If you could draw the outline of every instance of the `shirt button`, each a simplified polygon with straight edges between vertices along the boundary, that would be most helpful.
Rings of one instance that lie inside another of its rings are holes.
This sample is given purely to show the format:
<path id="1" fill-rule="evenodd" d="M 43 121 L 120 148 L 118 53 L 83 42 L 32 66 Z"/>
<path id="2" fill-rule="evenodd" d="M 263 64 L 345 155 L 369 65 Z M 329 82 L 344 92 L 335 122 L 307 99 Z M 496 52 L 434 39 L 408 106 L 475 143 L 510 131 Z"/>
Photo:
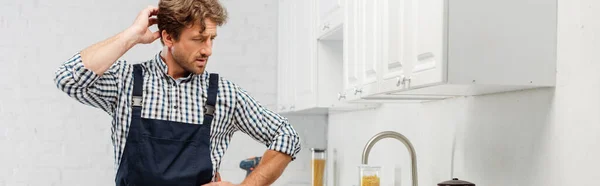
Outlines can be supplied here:
<path id="1" fill-rule="evenodd" d="M 178 106 L 174 106 L 175 109 L 178 109 Z"/>

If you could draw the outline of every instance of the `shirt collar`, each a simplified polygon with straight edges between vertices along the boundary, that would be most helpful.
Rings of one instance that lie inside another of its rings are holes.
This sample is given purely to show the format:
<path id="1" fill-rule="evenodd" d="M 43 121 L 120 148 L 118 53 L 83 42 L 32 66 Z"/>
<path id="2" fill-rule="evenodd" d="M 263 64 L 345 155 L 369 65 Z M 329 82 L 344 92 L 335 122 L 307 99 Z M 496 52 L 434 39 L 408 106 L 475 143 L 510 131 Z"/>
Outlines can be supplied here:
<path id="1" fill-rule="evenodd" d="M 166 75 L 167 75 L 168 71 L 168 67 L 164 61 L 162 60 L 161 53 L 163 51 L 159 51 L 155 56 L 154 62 L 151 64 L 154 64 L 155 68 L 156 66 L 158 70 Z"/>
<path id="2" fill-rule="evenodd" d="M 163 73 L 165 76 L 173 78 L 169 75 L 168 74 L 168 67 L 166 63 L 164 61 L 161 56 L 161 52 L 163 51 L 159 51 L 155 56 L 154 62 L 152 64 L 162 73 Z M 197 76 L 204 76 L 207 74 L 206 70 L 201 74 L 200 75 L 191 73 L 188 76 L 182 77 L 175 81 L 185 81 L 190 80 Z"/>

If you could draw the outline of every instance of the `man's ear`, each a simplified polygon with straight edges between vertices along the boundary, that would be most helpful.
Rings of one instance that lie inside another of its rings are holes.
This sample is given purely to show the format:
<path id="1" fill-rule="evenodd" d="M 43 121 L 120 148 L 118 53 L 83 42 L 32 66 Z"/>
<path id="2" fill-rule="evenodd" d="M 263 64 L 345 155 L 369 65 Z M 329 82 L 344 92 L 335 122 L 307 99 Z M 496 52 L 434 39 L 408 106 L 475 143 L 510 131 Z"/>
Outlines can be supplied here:
<path id="1" fill-rule="evenodd" d="M 162 30 L 161 34 L 161 38 L 163 41 L 165 45 L 165 46 L 169 47 L 173 46 L 174 40 L 174 38 L 169 34 L 168 34 L 166 30 Z"/>

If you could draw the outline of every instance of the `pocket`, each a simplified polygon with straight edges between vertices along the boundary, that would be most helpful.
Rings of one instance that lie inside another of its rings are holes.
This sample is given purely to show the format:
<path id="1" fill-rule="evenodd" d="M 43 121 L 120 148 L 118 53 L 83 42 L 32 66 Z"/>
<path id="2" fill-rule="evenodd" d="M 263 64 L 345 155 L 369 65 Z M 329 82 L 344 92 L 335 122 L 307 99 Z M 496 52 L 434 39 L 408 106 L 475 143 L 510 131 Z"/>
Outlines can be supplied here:
<path id="1" fill-rule="evenodd" d="M 135 165 L 141 181 L 151 185 L 166 185 L 176 183 L 180 185 L 194 184 L 198 173 L 198 160 L 200 157 L 200 149 L 196 141 L 182 141 L 170 139 L 166 139 L 149 136 L 142 136 L 137 149 L 138 151 L 139 160 Z"/>

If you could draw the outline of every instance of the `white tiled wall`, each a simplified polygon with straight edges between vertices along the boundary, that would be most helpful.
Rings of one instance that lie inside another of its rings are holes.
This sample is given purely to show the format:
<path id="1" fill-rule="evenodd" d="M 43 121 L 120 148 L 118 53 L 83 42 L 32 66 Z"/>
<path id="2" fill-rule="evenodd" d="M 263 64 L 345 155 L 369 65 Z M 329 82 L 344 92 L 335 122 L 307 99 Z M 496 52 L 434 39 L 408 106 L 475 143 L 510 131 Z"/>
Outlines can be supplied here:
<path id="1" fill-rule="evenodd" d="M 68 97 L 57 89 L 53 82 L 54 73 L 59 65 L 79 50 L 113 35 L 129 26 L 139 11 L 149 5 L 157 5 L 157 0 L 127 1 L 113 0 L 91 1 L 58 0 L 50 1 L 32 0 L 10 1 L 0 1 L 0 33 L 3 37 L 0 42 L 0 186 L 51 185 L 98 185 L 104 186 L 114 184 L 113 156 L 110 135 L 110 117 L 101 111 L 81 104 Z M 209 71 L 219 73 L 243 87 L 261 103 L 273 109 L 276 102 L 277 0 L 222 0 L 230 13 L 230 21 L 219 30 L 219 36 L 214 45 L 213 55 L 208 66 Z M 275 185 L 308 185 L 310 177 L 308 148 L 325 144 L 324 132 L 326 116 L 310 117 L 296 116 L 289 119 L 303 137 L 304 148 L 298 159 L 294 161 Z M 266 148 L 240 133 L 235 136 L 222 164 L 223 178 L 235 182 L 240 182 L 245 174 L 238 166 L 241 159 L 262 154 Z M 122 58 L 134 62 L 148 59 L 161 48 L 159 41 L 152 44 L 136 46 Z M 323 132 L 315 134 L 311 129 Z"/>
<path id="2" fill-rule="evenodd" d="M 377 110 L 364 111 L 330 115 L 328 149 L 337 149 L 339 156 L 340 186 L 358 185 L 358 173 L 356 167 L 361 161 L 362 148 L 370 137 L 381 131 L 392 130 L 406 135 L 413 143 L 416 149 L 419 178 L 419 185 L 430 186 L 449 179 L 453 176 L 470 181 L 483 186 L 533 186 L 537 185 L 554 186 L 572 185 L 583 186 L 596 186 L 600 181 L 597 170 L 600 165 L 600 76 L 600 57 L 598 53 L 600 49 L 600 0 L 558 0 L 558 58 L 557 87 L 552 89 L 542 89 L 474 97 L 459 98 L 422 104 L 388 104 Z M 392 140 L 383 140 L 373 148 L 370 159 L 370 163 L 384 166 L 382 185 L 411 185 L 409 157 L 405 147 L 399 142 Z M 400 169 L 400 184 L 394 184 L 394 175 L 392 171 L 396 166 Z M 454 139 L 456 143 L 453 174 L 451 170 L 452 146 Z"/>

